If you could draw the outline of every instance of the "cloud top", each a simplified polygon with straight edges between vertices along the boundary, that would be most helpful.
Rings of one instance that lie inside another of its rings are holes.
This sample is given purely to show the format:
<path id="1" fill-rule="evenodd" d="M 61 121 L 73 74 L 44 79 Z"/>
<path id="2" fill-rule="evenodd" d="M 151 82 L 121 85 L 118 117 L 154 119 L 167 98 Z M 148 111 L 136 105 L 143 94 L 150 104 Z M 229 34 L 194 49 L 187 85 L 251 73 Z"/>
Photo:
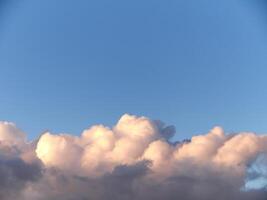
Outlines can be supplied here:
<path id="1" fill-rule="evenodd" d="M 260 187 L 247 187 L 250 180 L 255 180 L 255 176 L 264 182 L 267 175 L 256 174 L 252 172 L 252 166 L 259 165 L 266 170 L 267 144 L 267 136 L 247 132 L 235 134 L 226 134 L 221 127 L 215 127 L 206 134 L 195 136 L 184 142 L 173 143 L 168 140 L 175 134 L 175 127 L 165 125 L 161 122 L 141 117 L 124 114 L 113 128 L 97 125 L 83 131 L 79 137 L 68 134 L 53 134 L 49 132 L 44 133 L 40 138 L 32 142 L 27 142 L 25 134 L 12 123 L 6 122 L 0 122 L 0 174 L 2 174 L 3 186 L 0 190 L 1 199 L 7 200 L 12 199 L 38 200 L 51 199 L 94 199 L 98 200 L 115 199 L 143 200 L 148 199 L 162 199 L 171 200 L 175 199 L 192 200 L 219 200 L 223 199 L 262 200 L 266 198 L 267 192 L 264 184 Z M 15 180 L 8 182 L 4 180 Z"/>

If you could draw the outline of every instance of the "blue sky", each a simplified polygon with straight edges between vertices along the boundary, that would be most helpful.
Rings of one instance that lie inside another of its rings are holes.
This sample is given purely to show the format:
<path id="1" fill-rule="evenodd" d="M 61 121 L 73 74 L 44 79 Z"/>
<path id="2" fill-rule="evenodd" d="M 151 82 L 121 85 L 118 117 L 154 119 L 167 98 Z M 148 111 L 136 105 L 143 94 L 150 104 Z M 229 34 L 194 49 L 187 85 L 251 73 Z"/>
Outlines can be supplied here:
<path id="1" fill-rule="evenodd" d="M 32 137 L 47 129 L 56 132 L 64 132 L 78 134 L 90 125 L 102 123 L 111 127 L 123 113 L 148 116 L 153 119 L 160 119 L 168 124 L 176 125 L 177 139 L 188 138 L 195 134 L 206 132 L 215 125 L 223 126 L 227 132 L 254 131 L 265 134 L 267 130 L 267 67 L 267 45 L 266 6 L 264 1 L 236 0 L 215 1 L 211 0 L 168 0 L 164 1 L 154 0 L 137 0 L 133 1 L 117 0 L 81 1 L 67 0 L 20 0 L 5 4 L 1 2 L 0 43 L 0 119 L 14 122 Z"/>

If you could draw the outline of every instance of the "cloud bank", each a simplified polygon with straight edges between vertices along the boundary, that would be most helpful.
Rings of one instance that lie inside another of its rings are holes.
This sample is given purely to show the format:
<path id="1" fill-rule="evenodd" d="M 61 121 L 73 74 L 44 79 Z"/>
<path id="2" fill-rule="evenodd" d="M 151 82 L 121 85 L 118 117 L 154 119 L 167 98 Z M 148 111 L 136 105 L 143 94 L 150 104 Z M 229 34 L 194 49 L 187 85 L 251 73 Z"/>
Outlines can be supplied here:
<path id="1" fill-rule="evenodd" d="M 42 134 L 40 138 L 30 142 L 26 141 L 26 134 L 17 128 L 15 124 L 7 122 L 0 122 L 0 200 L 45 200 L 49 199 L 62 200 L 146 200 L 150 199 L 159 200 L 259 200 L 266 200 L 267 196 L 266 178 L 267 174 L 267 135 L 258 135 L 248 132 L 233 134 L 225 134 L 222 128 L 214 127 L 209 133 L 196 136 L 182 142 L 170 143 L 170 139 L 175 133 L 175 128 L 171 126 L 165 126 L 162 122 L 125 114 L 119 120 L 113 128 L 109 128 L 102 125 L 96 125 L 83 131 L 79 137 L 68 134 L 53 134 L 49 132 Z"/>

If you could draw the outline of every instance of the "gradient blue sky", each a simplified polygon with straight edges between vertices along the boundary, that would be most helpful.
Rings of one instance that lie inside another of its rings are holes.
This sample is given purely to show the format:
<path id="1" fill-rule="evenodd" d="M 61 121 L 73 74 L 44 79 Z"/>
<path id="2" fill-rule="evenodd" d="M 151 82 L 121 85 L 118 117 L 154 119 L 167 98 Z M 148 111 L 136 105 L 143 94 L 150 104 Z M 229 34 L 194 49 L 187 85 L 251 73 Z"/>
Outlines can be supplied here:
<path id="1" fill-rule="evenodd" d="M 263 133 L 267 131 L 267 7 L 265 2 L 260 0 L 163 0 L 136 0 L 132 1 L 118 0 L 99 0 L 95 1 L 81 0 L 14 0 L 7 4 L 2 0 L 0 13 L 0 119 L 14 122 L 32 137 L 47 129 L 56 132 L 66 132 L 76 134 L 93 124 L 100 123 L 110 126 L 114 124 L 122 114 L 127 113 L 147 116 L 154 119 L 160 119 L 169 124 L 175 125 L 177 130 L 177 139 L 187 138 L 194 134 L 206 132 L 215 125 L 222 125 L 227 132 L 248 130 Z"/>

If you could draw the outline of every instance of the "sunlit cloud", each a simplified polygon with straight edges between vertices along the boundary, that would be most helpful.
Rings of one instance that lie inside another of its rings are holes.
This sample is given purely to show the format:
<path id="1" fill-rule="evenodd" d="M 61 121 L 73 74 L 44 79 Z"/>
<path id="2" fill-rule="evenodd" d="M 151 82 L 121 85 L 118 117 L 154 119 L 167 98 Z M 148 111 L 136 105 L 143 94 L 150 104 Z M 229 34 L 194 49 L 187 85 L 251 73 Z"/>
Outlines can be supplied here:
<path id="1" fill-rule="evenodd" d="M 1 181 L 0 196 L 2 200 L 20 199 L 24 200 L 67 199 L 95 199 L 99 200 L 114 199 L 127 199 L 131 200 L 160 199 L 171 200 L 175 199 L 192 200 L 223 200 L 227 199 L 248 200 L 265 200 L 267 194 L 265 181 L 266 175 L 267 136 L 246 132 L 234 134 L 226 134 L 221 127 L 215 127 L 206 134 L 195 136 L 183 142 L 170 143 L 170 138 L 175 134 L 174 126 L 167 126 L 161 122 L 142 117 L 125 114 L 119 120 L 115 126 L 111 128 L 99 124 L 83 131 L 79 137 L 69 134 L 55 134 L 48 132 L 44 133 L 41 137 L 31 142 L 26 141 L 26 135 L 12 123 L 6 122 L 0 122 L 0 167 Z"/>

